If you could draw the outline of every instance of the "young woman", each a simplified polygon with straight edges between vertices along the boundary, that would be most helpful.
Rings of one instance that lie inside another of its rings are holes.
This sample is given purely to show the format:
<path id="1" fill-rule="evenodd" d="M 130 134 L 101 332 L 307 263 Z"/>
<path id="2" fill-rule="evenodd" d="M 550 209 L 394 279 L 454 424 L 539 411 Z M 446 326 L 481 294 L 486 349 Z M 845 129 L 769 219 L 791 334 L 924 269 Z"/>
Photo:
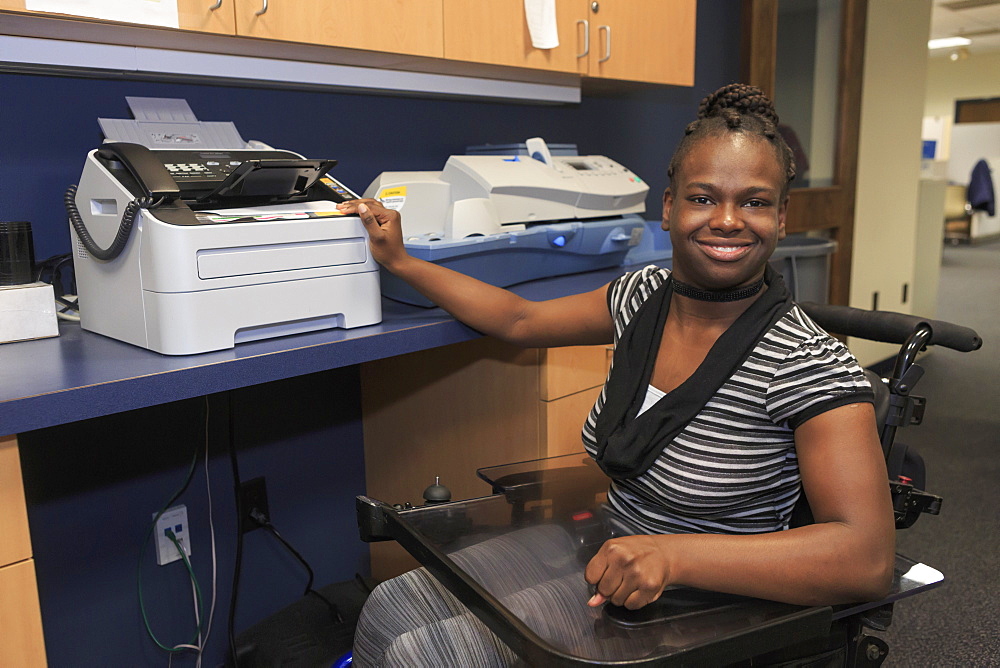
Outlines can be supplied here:
<path id="1" fill-rule="evenodd" d="M 777 117 L 769 100 L 758 89 L 737 84 L 722 88 L 703 100 L 697 120 L 688 126 L 668 170 L 670 185 L 663 197 L 663 228 L 669 231 L 673 248 L 673 271 L 652 267 L 628 274 L 595 291 L 544 302 L 529 302 L 511 293 L 409 256 L 403 246 L 399 215 L 370 200 L 340 204 L 341 211 L 359 214 L 367 227 L 375 259 L 460 320 L 486 334 L 527 347 L 615 343 L 612 372 L 583 429 L 584 446 L 610 478 L 609 502 L 635 535 L 609 540 L 586 567 L 585 579 L 597 589 L 589 604 L 613 603 L 635 609 L 656 600 L 667 585 L 680 585 L 807 605 L 841 603 L 879 598 L 889 590 L 894 558 L 894 530 L 886 473 L 875 425 L 871 390 L 854 358 L 792 303 L 781 279 L 766 264 L 784 233 L 788 186 L 795 173 L 791 152 L 777 131 Z M 801 492 L 807 496 L 815 522 L 789 530 L 790 513 Z"/>

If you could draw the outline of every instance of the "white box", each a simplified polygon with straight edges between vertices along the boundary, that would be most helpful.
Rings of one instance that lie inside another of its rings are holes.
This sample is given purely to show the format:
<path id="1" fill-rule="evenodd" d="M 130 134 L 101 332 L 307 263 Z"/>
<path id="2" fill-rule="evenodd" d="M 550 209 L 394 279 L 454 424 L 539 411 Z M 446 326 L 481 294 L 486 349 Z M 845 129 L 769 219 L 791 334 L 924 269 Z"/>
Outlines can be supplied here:
<path id="1" fill-rule="evenodd" d="M 57 336 L 59 334 L 55 307 L 53 287 L 49 284 L 40 282 L 13 286 L 0 286 L 0 343 L 19 341 Z"/>

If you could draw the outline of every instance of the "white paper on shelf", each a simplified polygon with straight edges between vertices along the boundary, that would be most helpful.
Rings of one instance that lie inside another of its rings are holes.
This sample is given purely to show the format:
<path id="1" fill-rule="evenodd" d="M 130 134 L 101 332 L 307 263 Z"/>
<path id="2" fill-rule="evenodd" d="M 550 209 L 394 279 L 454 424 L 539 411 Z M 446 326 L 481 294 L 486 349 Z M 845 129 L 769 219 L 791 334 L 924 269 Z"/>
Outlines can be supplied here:
<path id="1" fill-rule="evenodd" d="M 26 10 L 66 14 L 101 19 L 175 28 L 179 27 L 177 0 L 25 0 Z"/>
<path id="2" fill-rule="evenodd" d="M 542 49 L 551 49 L 559 46 L 558 32 L 557 28 L 555 0 L 525 0 L 525 7 L 526 19 L 533 48 Z"/>

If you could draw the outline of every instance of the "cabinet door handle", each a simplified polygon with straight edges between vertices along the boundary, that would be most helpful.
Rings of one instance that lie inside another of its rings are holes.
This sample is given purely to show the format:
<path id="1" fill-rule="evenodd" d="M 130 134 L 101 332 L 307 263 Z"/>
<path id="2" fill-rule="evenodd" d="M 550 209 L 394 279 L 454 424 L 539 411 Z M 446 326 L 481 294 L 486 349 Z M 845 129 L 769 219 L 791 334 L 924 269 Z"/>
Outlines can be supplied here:
<path id="1" fill-rule="evenodd" d="M 268 11 L 268 0 L 263 0 L 263 3 L 261 9 L 254 13 L 257 17 L 258 16 L 262 15 Z"/>
<path id="2" fill-rule="evenodd" d="M 577 25 L 583 24 L 585 29 L 584 36 L 584 49 L 582 53 L 577 54 L 577 58 L 581 58 L 586 57 L 589 53 L 590 47 L 590 43 L 589 20 L 584 19 L 577 21 Z"/>
<path id="3" fill-rule="evenodd" d="M 602 63 L 608 61 L 611 57 L 611 26 L 603 25 L 598 28 L 599 32 L 603 31 L 605 35 L 605 56 L 601 58 L 597 62 Z"/>
<path id="4" fill-rule="evenodd" d="M 222 4 L 223 0 L 217 0 L 214 4 L 209 7 L 210 11 L 214 11 L 220 8 Z"/>

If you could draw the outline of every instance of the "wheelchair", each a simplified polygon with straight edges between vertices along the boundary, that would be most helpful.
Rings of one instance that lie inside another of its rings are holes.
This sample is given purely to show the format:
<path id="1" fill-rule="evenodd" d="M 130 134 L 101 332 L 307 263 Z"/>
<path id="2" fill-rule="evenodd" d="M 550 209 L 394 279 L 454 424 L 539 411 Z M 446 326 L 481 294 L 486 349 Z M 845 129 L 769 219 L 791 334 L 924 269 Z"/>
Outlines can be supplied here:
<path id="1" fill-rule="evenodd" d="M 584 588 L 583 569 L 606 539 L 627 534 L 606 502 L 607 478 L 585 453 L 480 469 L 477 474 L 492 487 L 492 495 L 454 502 L 438 483 L 427 489 L 424 506 L 392 505 L 360 495 L 355 501 L 361 538 L 365 541 L 396 540 L 518 655 L 525 666 L 777 666 L 788 668 L 836 666 L 880 666 L 889 652 L 885 641 L 868 631 L 883 631 L 890 625 L 894 603 L 942 584 L 941 572 L 897 553 L 892 591 L 883 600 L 852 605 L 806 607 L 679 587 L 669 587 L 656 602 L 634 611 L 608 604 L 596 609 L 587 607 L 585 591 L 559 597 L 559 587 Z M 926 402 L 912 391 L 924 372 L 915 359 L 927 346 L 935 345 L 961 352 L 976 351 L 983 342 L 973 330 L 941 321 L 888 312 L 872 312 L 848 307 L 804 303 L 799 305 L 823 328 L 833 333 L 901 345 L 890 374 L 884 378 L 866 370 L 875 394 L 881 444 L 887 465 L 896 529 L 908 529 L 922 514 L 939 514 L 943 499 L 925 490 L 925 470 L 919 455 L 895 439 L 899 428 L 921 424 Z M 792 515 L 793 527 L 813 521 L 804 494 Z M 504 547 L 514 544 L 531 556 L 521 561 L 506 560 Z M 546 573 L 531 586 L 511 585 L 535 571 Z"/>

